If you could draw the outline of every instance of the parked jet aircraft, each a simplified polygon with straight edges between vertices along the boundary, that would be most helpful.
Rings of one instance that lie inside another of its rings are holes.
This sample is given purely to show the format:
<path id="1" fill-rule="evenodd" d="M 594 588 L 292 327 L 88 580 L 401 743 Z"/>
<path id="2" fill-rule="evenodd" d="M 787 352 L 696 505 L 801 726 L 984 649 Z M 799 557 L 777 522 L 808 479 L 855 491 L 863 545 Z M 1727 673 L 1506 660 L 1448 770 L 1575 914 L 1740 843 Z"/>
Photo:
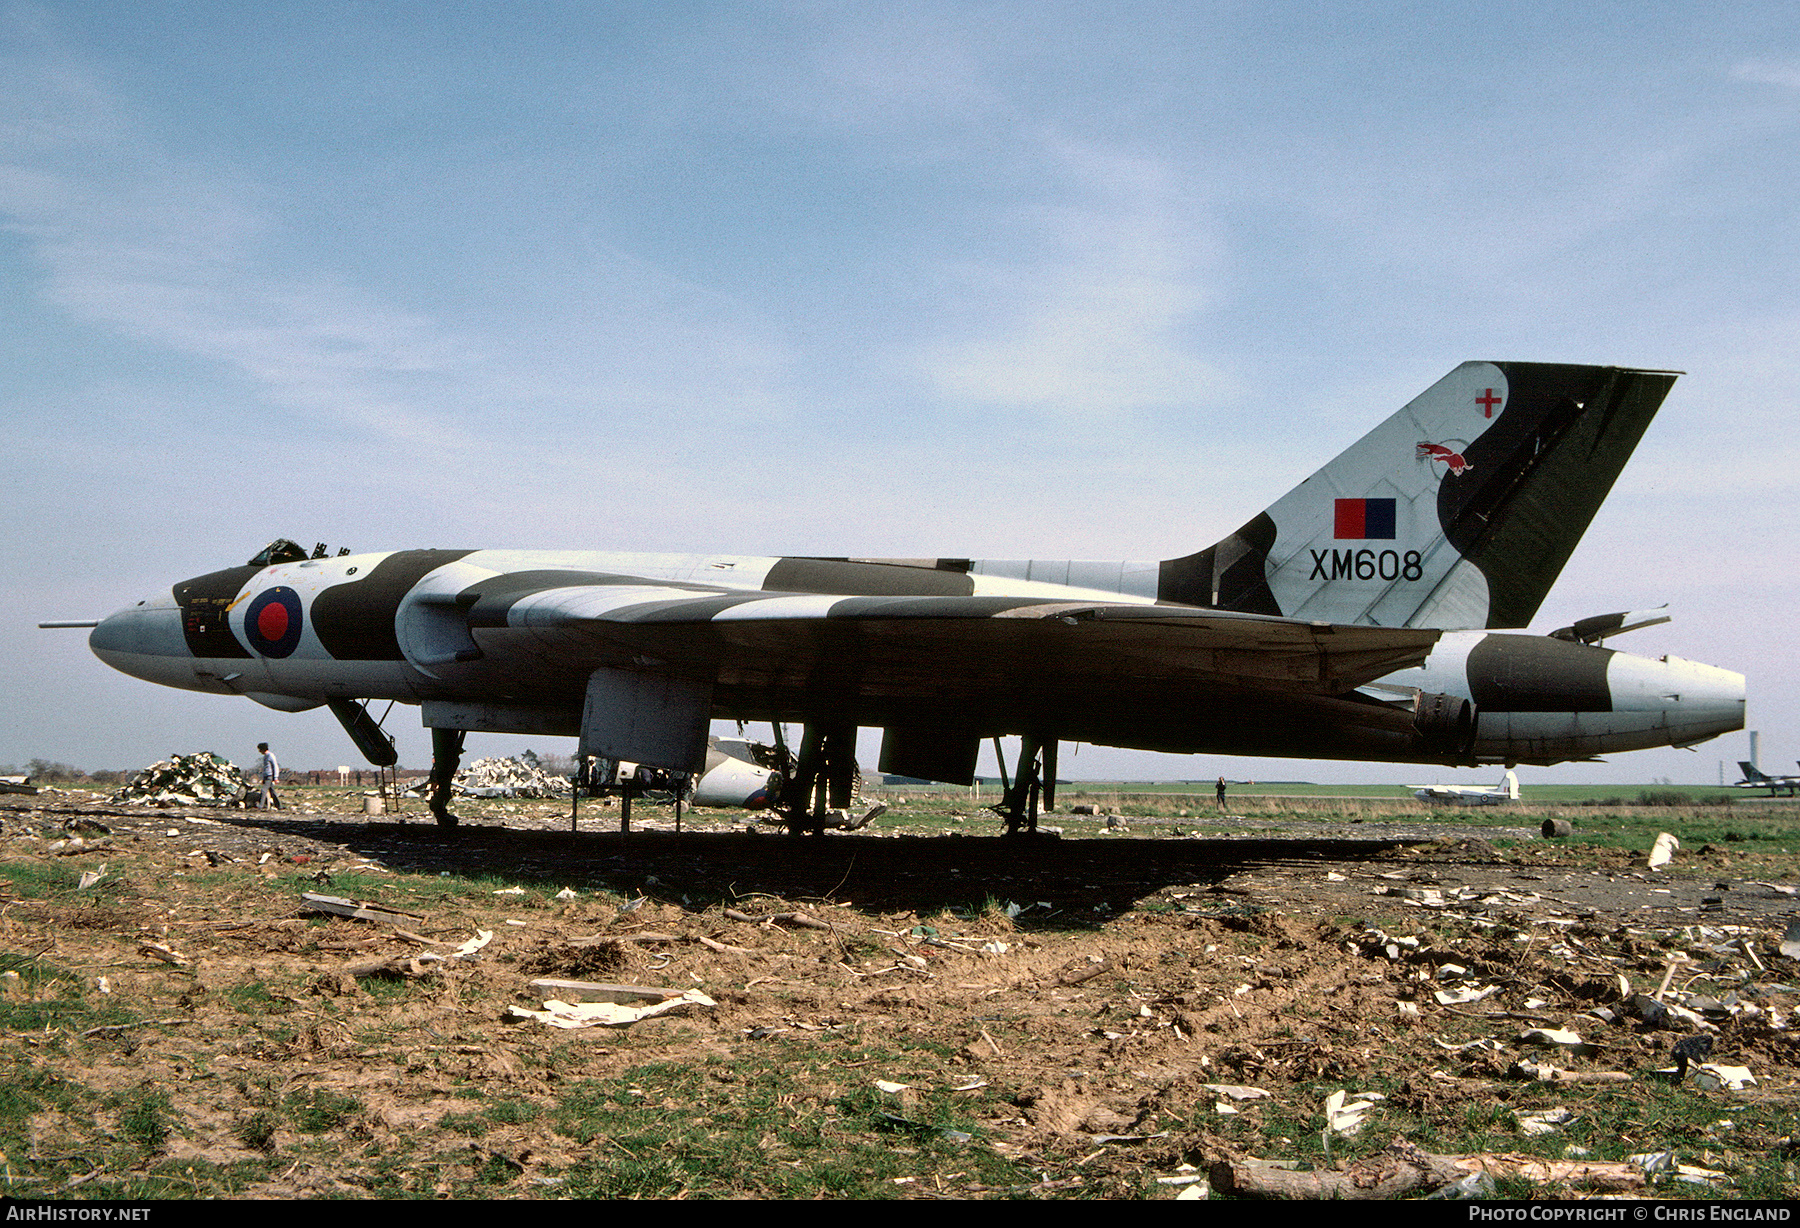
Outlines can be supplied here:
<path id="1" fill-rule="evenodd" d="M 1734 785 L 1739 788 L 1768 788 L 1771 796 L 1783 796 L 1794 797 L 1800 790 L 1800 776 L 1789 776 L 1771 777 L 1761 772 L 1752 762 L 1740 761 L 1740 768 L 1744 777 Z"/>
<path id="2" fill-rule="evenodd" d="M 1426 802 L 1443 802 L 1464 805 L 1495 805 L 1520 801 L 1520 791 L 1516 773 L 1508 769 L 1499 784 L 1493 787 L 1432 785 L 1408 786 L 1418 800 Z"/>
<path id="3" fill-rule="evenodd" d="M 418 704 L 433 735 L 435 777 L 446 783 L 468 730 L 578 736 L 581 753 L 693 773 L 703 768 L 710 719 L 800 723 L 804 732 L 780 801 L 796 831 L 848 800 L 858 726 L 883 728 L 882 771 L 967 784 L 983 739 L 1020 734 L 1024 743 L 1001 805 L 1011 831 L 1034 826 L 1040 794 L 1052 805 L 1058 743 L 1070 740 L 1165 751 L 1452 764 L 1545 764 L 1646 747 L 1687 746 L 1743 726 L 1743 676 L 1672 657 L 1635 657 L 1569 638 L 1493 630 L 1528 624 L 1676 377 L 1676 372 L 1480 361 L 1460 366 L 1295 489 L 1212 547 L 1161 562 L 634 555 L 576 551 L 416 550 L 326 557 L 279 540 L 242 565 L 186 580 L 96 624 L 89 644 L 112 667 L 163 685 L 246 697 L 287 712 L 329 705 L 367 757 L 392 759 L 392 745 L 361 702 L 373 698 Z M 1613 634 L 1636 615 L 1595 619 Z"/>

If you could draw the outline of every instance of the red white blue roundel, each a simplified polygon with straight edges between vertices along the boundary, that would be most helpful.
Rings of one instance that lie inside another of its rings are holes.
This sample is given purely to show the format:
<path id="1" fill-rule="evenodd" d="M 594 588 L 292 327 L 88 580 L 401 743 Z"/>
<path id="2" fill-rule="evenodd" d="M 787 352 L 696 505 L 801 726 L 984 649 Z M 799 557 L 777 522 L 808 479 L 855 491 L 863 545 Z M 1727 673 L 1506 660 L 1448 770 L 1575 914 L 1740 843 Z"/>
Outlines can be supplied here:
<path id="1" fill-rule="evenodd" d="M 289 587 L 274 587 L 260 593 L 250 604 L 245 614 L 245 627 L 248 640 L 253 650 L 265 657 L 286 658 L 298 647 L 302 626 L 302 607 L 297 593 Z"/>

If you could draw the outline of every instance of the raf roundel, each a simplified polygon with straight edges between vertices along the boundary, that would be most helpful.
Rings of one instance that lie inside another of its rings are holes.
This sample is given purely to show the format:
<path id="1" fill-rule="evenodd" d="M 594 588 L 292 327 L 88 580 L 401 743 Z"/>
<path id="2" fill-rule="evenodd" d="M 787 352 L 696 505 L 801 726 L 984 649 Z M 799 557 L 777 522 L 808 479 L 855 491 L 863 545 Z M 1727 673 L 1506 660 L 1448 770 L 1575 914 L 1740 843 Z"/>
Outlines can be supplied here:
<path id="1" fill-rule="evenodd" d="M 264 657 L 286 658 L 298 647 L 302 626 L 302 607 L 297 593 L 289 587 L 274 587 L 259 594 L 250 604 L 245 615 L 245 629 L 251 648 Z"/>

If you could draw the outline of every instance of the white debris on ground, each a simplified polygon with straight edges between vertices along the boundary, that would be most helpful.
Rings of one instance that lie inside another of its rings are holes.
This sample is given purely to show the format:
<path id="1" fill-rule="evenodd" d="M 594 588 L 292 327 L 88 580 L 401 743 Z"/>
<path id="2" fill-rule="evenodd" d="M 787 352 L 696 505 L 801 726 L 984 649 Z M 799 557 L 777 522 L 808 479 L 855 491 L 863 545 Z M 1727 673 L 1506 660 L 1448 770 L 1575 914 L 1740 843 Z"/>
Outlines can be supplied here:
<path id="1" fill-rule="evenodd" d="M 610 1002 L 586 1002 L 573 1004 L 555 999 L 545 1000 L 545 1010 L 535 1011 L 513 1005 L 507 1008 L 508 1018 L 521 1020 L 528 1019 L 561 1029 L 579 1029 L 593 1027 L 623 1027 L 651 1017 L 694 1006 L 711 1007 L 717 1005 L 715 1001 L 699 990 L 690 990 L 654 1003 L 633 1005 Z"/>
<path id="2" fill-rule="evenodd" d="M 1327 1120 L 1327 1133 L 1335 1133 L 1348 1138 L 1358 1135 L 1366 1123 L 1366 1117 L 1385 1096 L 1379 1093 L 1358 1093 L 1354 1096 L 1340 1088 L 1329 1095 L 1324 1104 L 1324 1113 Z"/>
<path id="3" fill-rule="evenodd" d="M 1657 958 L 1607 947 L 1546 898 L 1501 891 L 1486 894 L 1448 889 L 1438 896 L 1461 905 L 1461 913 L 1443 911 L 1477 928 L 1502 933 L 1512 926 L 1543 927 L 1543 937 L 1513 932 L 1514 942 L 1545 941 L 1552 960 L 1582 970 L 1588 992 L 1558 1011 L 1555 1004 L 1564 995 L 1546 996 L 1541 973 L 1511 979 L 1491 956 L 1479 962 L 1487 982 L 1469 975 L 1475 944 L 1390 935 L 1374 925 L 1346 943 L 1347 951 L 1365 958 L 1415 966 L 1416 995 L 1454 1008 L 1459 1021 L 1487 1020 L 1496 1033 L 1520 1010 L 1562 1017 L 1563 1026 L 1538 1026 L 1515 1032 L 1510 1043 L 1498 1036 L 1437 1044 L 1443 1049 L 1551 1050 L 1567 1069 L 1521 1056 L 1510 1065 L 1510 1077 L 1561 1084 L 1626 1083 L 1645 1077 L 1692 1083 L 1704 1092 L 1743 1093 L 1758 1086 L 1757 1075 L 1745 1064 L 1706 1061 L 1716 1042 L 1737 1050 L 1747 1035 L 1787 1032 L 1794 1022 L 1784 1003 L 1793 989 L 1757 948 L 1800 958 L 1800 921 L 1791 924 L 1779 947 L 1767 927 L 1730 925 L 1626 926 L 1616 934 L 1629 942 L 1656 941 Z M 1664 1178 L 1707 1185 L 1722 1175 L 1676 1163 L 1673 1151 L 1632 1158 L 1652 1183 Z M 1525 1137 L 1558 1131 L 1580 1115 L 1564 1105 L 1517 1114 L 1517 1128 Z M 1677 1059 L 1675 1066 L 1651 1069 L 1629 1059 L 1634 1047 L 1627 1040 L 1660 1033 L 1667 1038 L 1649 1044 L 1650 1053 L 1665 1052 Z M 1350 1133 L 1337 1122 L 1357 1105 L 1327 1101 L 1328 1132 Z M 1597 1058 L 1636 1069 L 1594 1069 L 1585 1060 Z M 1541 906 L 1529 914 L 1514 909 L 1527 901 Z M 1590 1030 L 1604 1035 L 1598 1045 L 1584 1037 Z M 1448 981 L 1451 987 L 1433 992 L 1427 986 Z M 1417 900 L 1427 908 L 1442 907 L 1432 900 Z M 1376 894 L 1401 894 L 1378 886 Z"/>
<path id="4" fill-rule="evenodd" d="M 452 780 L 455 795 L 473 797 L 550 798 L 567 796 L 571 786 L 566 778 L 547 773 L 539 765 L 536 757 L 529 753 L 511 758 L 483 758 L 458 771 Z"/>
<path id="5" fill-rule="evenodd" d="M 1470 1055 L 1466 1073 L 1435 1070 L 1431 1077 L 1452 1087 L 1469 1078 L 1492 1079 L 1504 1065 L 1507 1077 L 1578 1089 L 1639 1082 L 1684 1083 L 1727 1104 L 1750 1102 L 1766 1082 L 1749 1061 L 1762 1044 L 1788 1045 L 1798 1012 L 1792 1009 L 1791 959 L 1800 960 L 1800 922 L 1656 924 L 1649 918 L 1601 930 L 1578 904 L 1533 891 L 1440 884 L 1429 888 L 1380 884 L 1371 890 L 1458 923 L 1446 934 L 1395 935 L 1370 924 L 1344 941 L 1345 954 L 1398 967 L 1403 985 L 1396 1006 L 1408 1023 L 1434 1017 L 1448 1035 L 1432 1038 L 1439 1049 Z M 1695 1158 L 1672 1150 L 1632 1157 L 1629 1164 L 1582 1160 L 1540 1161 L 1508 1154 L 1448 1158 L 1457 1165 L 1600 1192 L 1633 1193 L 1675 1181 L 1714 1190 L 1731 1175 L 1680 1161 Z M 1339 1197 L 1329 1170 L 1299 1175 L 1297 1161 L 1251 1158 L 1227 1163 L 1227 1187 L 1284 1197 Z M 1335 1138 L 1350 1136 L 1379 1115 L 1378 1096 L 1339 1089 L 1325 1101 L 1321 1145 L 1329 1156 Z M 1580 1105 L 1553 1102 L 1515 1109 L 1514 1127 L 1522 1138 L 1555 1135 L 1589 1115 Z M 1433 1197 L 1470 1197 L 1482 1193 L 1469 1178 L 1446 1184 L 1435 1170 L 1420 1189 L 1439 1187 Z M 1508 959 L 1507 947 L 1542 950 L 1549 964 Z M 1235 1116 L 1239 1108 L 1220 1099 L 1214 1113 Z M 1787 894 L 1780 885 L 1745 883 L 1749 886 Z"/>
<path id="6" fill-rule="evenodd" d="M 1526 1136 L 1534 1136 L 1552 1133 L 1577 1120 L 1578 1115 L 1565 1106 L 1556 1106 L 1551 1108 L 1535 1111 L 1516 1113 L 1516 1122 L 1521 1133 Z"/>
<path id="7" fill-rule="evenodd" d="M 110 799 L 112 803 L 161 807 L 241 804 L 248 784 L 239 768 L 212 752 L 197 752 L 186 756 L 174 755 L 143 770 Z"/>

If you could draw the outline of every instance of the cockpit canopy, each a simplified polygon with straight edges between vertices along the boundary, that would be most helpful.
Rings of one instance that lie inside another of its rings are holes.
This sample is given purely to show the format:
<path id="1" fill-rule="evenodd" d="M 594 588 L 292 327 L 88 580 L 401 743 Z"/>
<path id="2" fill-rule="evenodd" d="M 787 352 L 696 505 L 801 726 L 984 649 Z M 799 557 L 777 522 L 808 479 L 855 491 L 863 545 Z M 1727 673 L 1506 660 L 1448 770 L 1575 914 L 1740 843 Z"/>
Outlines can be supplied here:
<path id="1" fill-rule="evenodd" d="M 263 567 L 323 558 L 328 557 L 328 549 L 325 543 L 317 543 L 309 557 L 305 549 L 292 540 L 283 538 L 272 542 L 248 561 L 248 566 Z M 351 554 L 349 547 L 341 547 L 336 553 L 341 556 Z"/>

